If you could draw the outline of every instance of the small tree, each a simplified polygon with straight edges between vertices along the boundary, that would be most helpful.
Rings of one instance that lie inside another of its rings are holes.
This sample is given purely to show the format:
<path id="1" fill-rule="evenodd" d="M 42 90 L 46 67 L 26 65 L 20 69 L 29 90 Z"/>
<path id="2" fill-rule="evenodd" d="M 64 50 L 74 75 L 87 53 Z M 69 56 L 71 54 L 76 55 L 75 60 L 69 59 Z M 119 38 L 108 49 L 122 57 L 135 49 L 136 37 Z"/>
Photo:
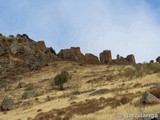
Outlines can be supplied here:
<path id="1" fill-rule="evenodd" d="M 63 84 L 68 81 L 69 77 L 69 73 L 66 71 L 62 71 L 60 75 L 59 73 L 54 79 L 55 86 L 56 84 L 58 86 L 60 90 L 61 90 L 65 89 L 63 88 Z"/>

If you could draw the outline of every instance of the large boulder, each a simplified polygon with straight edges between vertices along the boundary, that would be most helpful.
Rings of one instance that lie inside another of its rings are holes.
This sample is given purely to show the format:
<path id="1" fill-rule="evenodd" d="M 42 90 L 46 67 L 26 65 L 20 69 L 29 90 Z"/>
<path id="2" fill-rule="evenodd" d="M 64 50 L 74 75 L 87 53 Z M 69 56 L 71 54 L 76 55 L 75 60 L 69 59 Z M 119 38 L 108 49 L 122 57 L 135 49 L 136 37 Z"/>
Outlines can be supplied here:
<path id="1" fill-rule="evenodd" d="M 160 102 L 160 100 L 152 94 L 150 92 L 146 91 L 143 95 L 140 100 L 140 103 L 145 104 L 155 104 Z"/>
<path id="2" fill-rule="evenodd" d="M 90 53 L 86 53 L 88 54 L 85 54 L 85 62 L 89 64 L 98 64 L 99 62 L 98 57 Z"/>
<path id="3" fill-rule="evenodd" d="M 84 62 L 85 61 L 85 57 L 84 56 L 81 52 L 79 47 L 72 47 L 69 49 L 63 49 L 58 53 L 58 57 L 64 60 L 69 60 L 79 62 Z"/>
<path id="4" fill-rule="evenodd" d="M 112 55 L 110 50 L 105 50 L 101 53 L 100 54 L 100 62 L 103 63 L 112 63 Z"/>
<path id="5" fill-rule="evenodd" d="M 1 104 L 1 110 L 5 111 L 12 110 L 14 107 L 14 102 L 11 98 L 5 97 Z"/>

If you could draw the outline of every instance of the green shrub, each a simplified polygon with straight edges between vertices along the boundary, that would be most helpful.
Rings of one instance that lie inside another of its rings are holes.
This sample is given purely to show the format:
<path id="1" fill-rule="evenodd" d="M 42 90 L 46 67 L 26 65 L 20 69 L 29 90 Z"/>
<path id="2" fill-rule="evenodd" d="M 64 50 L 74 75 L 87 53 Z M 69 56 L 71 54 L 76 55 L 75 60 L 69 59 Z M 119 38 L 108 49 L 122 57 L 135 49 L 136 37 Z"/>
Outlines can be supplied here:
<path id="1" fill-rule="evenodd" d="M 65 89 L 63 88 L 63 84 L 68 81 L 69 77 L 69 73 L 66 71 L 62 71 L 60 75 L 59 73 L 54 79 L 54 82 L 56 86 L 58 86 L 60 90 L 61 90 Z"/>

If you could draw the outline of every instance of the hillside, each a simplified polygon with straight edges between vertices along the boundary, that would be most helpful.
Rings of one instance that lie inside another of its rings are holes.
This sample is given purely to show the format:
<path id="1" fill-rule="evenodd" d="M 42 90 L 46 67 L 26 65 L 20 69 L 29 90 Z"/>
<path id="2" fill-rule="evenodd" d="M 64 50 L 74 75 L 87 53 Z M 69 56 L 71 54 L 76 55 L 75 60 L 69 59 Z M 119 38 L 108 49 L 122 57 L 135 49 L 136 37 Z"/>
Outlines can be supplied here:
<path id="1" fill-rule="evenodd" d="M 101 61 L 94 59 L 90 64 L 90 54 L 85 55 L 81 54 L 79 48 L 64 49 L 57 54 L 55 53 L 53 49 L 46 47 L 43 41 L 37 42 L 34 41 L 25 35 L 19 35 L 15 37 L 13 36 L 8 37 L 0 36 L 0 63 L 1 67 L 0 92 L 0 101 L 1 105 L 0 114 L 0 120 L 115 120 L 120 119 L 125 120 L 129 114 L 152 114 L 152 117 L 156 117 L 156 115 L 160 114 L 160 63 L 155 63 L 135 64 L 135 60 L 133 55 L 128 56 L 125 58 L 119 57 L 115 60 L 110 59 L 111 57 L 110 51 L 103 51 L 103 55 L 107 53 L 108 58 Z M 69 74 L 69 79 L 64 85 L 64 90 L 60 90 L 58 86 L 54 84 L 54 78 L 63 71 L 67 71 Z M 143 118 L 131 118 L 128 116 L 130 120 L 140 120 Z M 156 120 L 151 118 L 147 118 L 147 120 Z M 99 63 L 103 61 L 105 63 Z"/>

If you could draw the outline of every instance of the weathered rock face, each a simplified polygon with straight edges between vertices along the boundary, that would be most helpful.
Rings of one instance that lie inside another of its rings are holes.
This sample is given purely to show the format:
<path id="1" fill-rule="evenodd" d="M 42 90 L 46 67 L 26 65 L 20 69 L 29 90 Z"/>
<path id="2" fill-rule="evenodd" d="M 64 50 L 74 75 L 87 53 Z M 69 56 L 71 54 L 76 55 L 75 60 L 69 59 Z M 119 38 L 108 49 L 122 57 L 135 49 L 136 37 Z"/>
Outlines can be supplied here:
<path id="1" fill-rule="evenodd" d="M 103 63 L 112 63 L 112 55 L 110 50 L 105 50 L 101 53 L 100 54 L 100 62 Z"/>
<path id="2" fill-rule="evenodd" d="M 90 53 L 86 53 L 88 54 L 85 54 L 85 62 L 89 64 L 98 64 L 99 62 L 98 57 Z"/>
<path id="3" fill-rule="evenodd" d="M 2 87 L 6 85 L 12 81 L 12 82 L 17 79 L 18 79 L 16 76 L 24 73 L 29 71 L 38 69 L 46 65 L 50 61 L 56 60 L 56 55 L 52 53 L 54 51 L 52 51 L 48 48 L 46 48 L 44 41 L 36 42 L 32 40 L 25 34 L 22 35 L 18 34 L 15 38 L 14 36 L 10 37 L 0 36 L 0 78 L 0 84 L 3 84 L 2 86 L 0 85 L 0 87 Z"/>
<path id="4" fill-rule="evenodd" d="M 58 57 L 64 60 L 69 60 L 79 62 L 84 62 L 85 61 L 85 57 L 81 52 L 79 47 L 72 47 L 69 49 L 63 49 L 58 53 Z"/>

